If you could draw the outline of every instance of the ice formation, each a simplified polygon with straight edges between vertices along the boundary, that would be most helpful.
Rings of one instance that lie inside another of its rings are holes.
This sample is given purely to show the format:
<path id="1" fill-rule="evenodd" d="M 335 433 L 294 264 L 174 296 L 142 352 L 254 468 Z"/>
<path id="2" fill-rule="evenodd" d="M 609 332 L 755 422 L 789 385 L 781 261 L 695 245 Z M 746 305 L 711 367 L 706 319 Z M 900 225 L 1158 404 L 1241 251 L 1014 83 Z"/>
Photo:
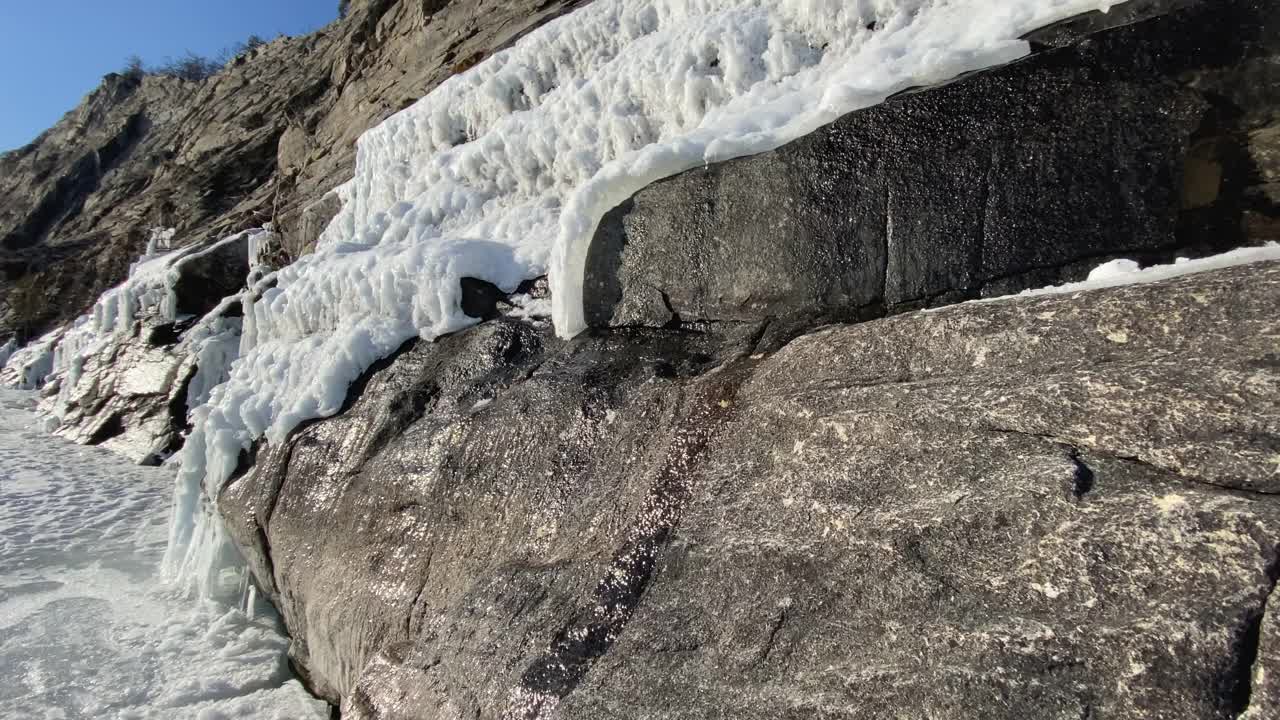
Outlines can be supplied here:
<path id="1" fill-rule="evenodd" d="M 271 231 L 267 227 L 230 236 L 210 245 L 195 245 L 173 250 L 169 249 L 175 230 L 153 229 L 146 251 L 131 267 L 126 282 L 103 293 L 89 313 L 75 320 L 70 326 L 53 330 L 20 350 L 10 351 L 3 364 L 11 384 L 22 389 L 37 389 L 52 377 L 58 378 L 62 396 L 75 386 L 85 360 L 102 349 L 105 344 L 130 335 L 135 331 L 135 321 L 145 317 L 160 323 L 171 323 L 187 319 L 178 316 L 174 288 L 184 265 L 198 262 L 227 244 L 239 241 L 247 234 L 251 249 L 261 244 Z M 187 341 L 201 342 L 228 329 L 238 321 L 228 320 L 215 310 L 196 324 Z M 47 406 L 56 414 L 57 403 Z"/>
<path id="2" fill-rule="evenodd" d="M 773 149 L 849 112 L 881 102 L 892 93 L 1016 59 L 1030 49 L 1020 37 L 1041 26 L 1089 10 L 1105 10 L 1120 0 L 598 0 L 531 33 L 466 73 L 451 77 L 422 100 L 372 129 L 359 140 L 355 176 L 337 191 L 343 207 L 324 233 L 315 252 L 278 272 L 271 287 L 246 304 L 241 356 L 227 382 L 214 390 L 185 448 L 167 569 L 196 586 L 207 584 L 219 558 L 230 556 L 217 520 L 202 500 L 230 476 L 241 452 L 259 437 L 278 442 L 303 421 L 336 413 L 352 380 L 412 337 L 434 338 L 474 323 L 460 309 L 460 278 L 474 276 L 512 292 L 522 280 L 550 274 L 553 319 L 561 336 L 572 336 L 584 328 L 581 287 L 584 258 L 594 229 L 605 212 L 654 180 L 708 163 Z"/>

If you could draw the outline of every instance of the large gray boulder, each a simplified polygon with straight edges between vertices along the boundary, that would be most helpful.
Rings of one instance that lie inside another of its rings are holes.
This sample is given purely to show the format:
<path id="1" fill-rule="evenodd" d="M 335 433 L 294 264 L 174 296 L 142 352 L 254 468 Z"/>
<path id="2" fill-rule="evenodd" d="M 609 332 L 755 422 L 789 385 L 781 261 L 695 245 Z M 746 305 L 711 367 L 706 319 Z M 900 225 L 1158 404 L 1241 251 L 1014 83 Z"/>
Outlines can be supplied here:
<path id="1" fill-rule="evenodd" d="M 293 662 L 311 688 L 351 718 L 1262 718 L 1277 713 L 1280 634 L 1270 602 L 1280 573 L 1279 263 L 1242 267 L 1148 286 L 956 307 L 840 325 L 1072 277 L 1118 253 L 1149 260 L 1277 238 L 1277 1 L 1144 0 L 1035 33 L 1031 60 L 897 98 L 774 152 L 682 174 L 642 191 L 607 217 L 592 246 L 585 295 L 594 331 L 565 343 L 543 323 L 499 317 L 500 297 L 478 283 L 465 284 L 483 324 L 432 343 L 412 342 L 364 374 L 339 415 L 306 424 L 280 445 L 259 444 L 215 498 L 229 532 L 293 635 Z M 7 188 L 26 187 L 0 216 L 10 278 L 49 277 L 44 321 L 72 312 L 81 291 L 57 298 L 91 257 L 107 259 L 82 292 L 107 282 L 149 218 L 167 225 L 174 199 L 193 209 L 190 238 L 275 217 L 283 231 L 271 263 L 303 252 L 334 210 L 328 190 L 349 167 L 351 138 L 449 75 L 577 2 L 482 4 L 361 0 L 346 20 L 309 38 L 277 40 L 201 86 L 113 79 L 77 113 L 31 147 L 0 159 Z M 235 302 L 222 303 L 218 334 L 144 323 L 87 362 L 68 391 L 63 433 L 156 457 L 180 443 L 188 405 L 221 377 L 193 346 L 198 337 L 223 364 L 235 353 Z M 243 256 L 229 250 L 177 279 L 182 312 L 201 313 L 243 280 Z M 150 154 L 176 137 L 172 156 Z"/>
<path id="2" fill-rule="evenodd" d="M 1120 256 L 1160 262 L 1280 237 L 1275 188 L 1280 99 L 1280 5 L 1272 0 L 1230 0 L 1210 3 L 1132 3 L 1036 33 L 1036 55 L 1017 63 L 937 88 L 904 94 L 866 111 L 855 113 L 777 150 L 688 172 L 648 186 L 604 218 L 591 245 L 585 277 L 587 323 L 599 327 L 796 317 L 855 319 L 1077 279 L 1102 260 Z M 1191 6 L 1165 15 L 1169 6 Z"/>
<path id="3" fill-rule="evenodd" d="M 307 424 L 280 445 L 258 445 L 215 499 L 258 584 L 278 606 L 293 638 L 292 659 L 309 686 L 352 718 L 1207 718 L 1266 717 L 1276 711 L 1277 627 L 1267 608 L 1280 574 L 1280 364 L 1280 263 L 1263 264 L 1108 291 L 909 311 L 1073 277 L 1119 253 L 1147 261 L 1277 238 L 1273 172 L 1279 17 L 1274 0 L 1132 3 L 1105 17 L 1089 15 L 1035 34 L 1031 60 L 898 98 L 773 152 L 682 174 L 645 189 L 606 217 L 590 249 L 585 297 L 591 332 L 565 343 L 544 326 L 500 318 L 430 344 L 413 341 L 361 378 L 340 415 Z"/>
<path id="4" fill-rule="evenodd" d="M 415 343 L 370 374 L 343 415 L 309 425 L 283 446 L 260 448 L 255 465 L 223 490 L 218 502 L 261 584 L 278 604 L 294 638 L 294 659 L 313 687 L 355 718 L 527 717 L 602 718 L 1150 717 L 1226 718 L 1275 706 L 1274 628 L 1266 609 L 1280 569 L 1280 489 L 1279 262 L 1113 290 L 962 306 L 807 333 L 774 353 L 757 352 L 758 332 L 734 338 L 667 330 L 617 330 L 561 344 L 525 324 L 494 321 L 433 344 Z"/>

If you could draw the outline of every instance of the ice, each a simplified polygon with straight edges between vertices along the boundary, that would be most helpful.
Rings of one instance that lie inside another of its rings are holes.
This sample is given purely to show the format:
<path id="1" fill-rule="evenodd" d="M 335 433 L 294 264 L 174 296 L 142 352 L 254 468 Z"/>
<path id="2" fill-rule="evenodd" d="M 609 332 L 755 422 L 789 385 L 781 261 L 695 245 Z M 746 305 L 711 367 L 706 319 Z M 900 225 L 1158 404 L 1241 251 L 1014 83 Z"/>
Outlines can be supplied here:
<path id="1" fill-rule="evenodd" d="M 171 323 L 178 320 L 174 288 L 184 265 L 200 262 L 222 247 L 248 236 L 249 246 L 254 250 L 264 244 L 270 233 L 269 228 L 259 228 L 230 236 L 212 244 L 189 246 L 174 250 L 169 249 L 175 235 L 174 229 L 153 229 L 146 251 L 131 267 L 126 281 L 102 294 L 88 314 L 77 319 L 68 327 L 55 329 L 20 350 L 10 352 L 3 363 L 9 384 L 22 389 L 39 389 L 53 376 L 60 382 L 63 404 L 77 382 L 85 359 L 102 350 L 106 344 L 130 336 L 135 332 L 137 319 L 148 318 L 157 323 Z M 217 331 L 226 330 L 228 323 L 220 323 Z"/>
<path id="2" fill-rule="evenodd" d="M 584 329 L 581 274 L 589 242 L 602 214 L 654 180 L 705 164 L 775 148 L 849 112 L 881 102 L 892 93 L 1016 59 L 1030 50 L 1020 36 L 1038 27 L 1089 10 L 1106 10 L 1118 0 L 598 0 L 537 30 L 479 65 L 442 83 L 433 92 L 359 138 L 354 178 L 336 191 L 343 205 L 312 253 L 274 275 L 275 286 L 247 305 L 240 359 L 202 411 L 183 455 L 168 571 L 195 584 L 208 574 L 210 558 L 230 556 L 204 496 L 228 477 L 239 455 L 260 437 L 278 443 L 303 421 L 333 414 L 341 407 L 350 382 L 415 335 L 430 340 L 474 323 L 460 309 L 460 279 L 477 276 L 511 293 L 521 281 L 549 273 L 552 317 L 558 333 L 569 338 Z"/>
<path id="3" fill-rule="evenodd" d="M 1127 259 L 1116 259 L 1100 265 L 1090 272 L 1085 280 L 1061 285 L 1025 290 L 1018 294 L 973 301 L 977 303 L 992 302 L 1012 298 L 1075 293 L 1121 286 L 1161 281 L 1186 275 L 1271 260 L 1280 260 L 1280 243 L 1269 242 L 1260 246 L 1242 248 L 1199 259 L 1178 258 L 1171 264 L 1156 265 L 1143 268 L 1137 262 Z"/>
<path id="4" fill-rule="evenodd" d="M 288 641 L 270 607 L 255 598 L 252 613 L 209 600 L 194 604 L 158 583 L 158 565 L 165 546 L 172 471 L 134 466 L 103 450 L 75 445 L 33 429 L 32 394 L 0 389 L 0 665 L 6 677 L 0 684 L 0 718 L 98 718 L 133 719 L 251 717 L 297 720 L 328 718 L 328 705 L 310 696 L 290 674 L 286 658 Z"/>

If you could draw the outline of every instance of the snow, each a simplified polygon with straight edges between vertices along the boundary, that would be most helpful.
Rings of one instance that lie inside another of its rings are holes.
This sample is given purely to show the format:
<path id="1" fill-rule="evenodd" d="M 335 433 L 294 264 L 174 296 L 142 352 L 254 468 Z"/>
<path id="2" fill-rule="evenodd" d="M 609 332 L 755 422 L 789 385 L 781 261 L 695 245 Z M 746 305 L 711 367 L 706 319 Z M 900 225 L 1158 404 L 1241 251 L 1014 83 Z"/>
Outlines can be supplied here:
<path id="1" fill-rule="evenodd" d="M 5 383 L 18 389 L 33 390 L 41 387 L 53 369 L 55 348 L 65 333 L 65 329 L 59 328 L 19 349 L 10 351 L 4 366 Z"/>
<path id="2" fill-rule="evenodd" d="M 1171 264 L 1156 265 L 1143 268 L 1135 261 L 1127 259 L 1116 259 L 1100 265 L 1090 272 L 1085 280 L 1061 285 L 1025 290 L 1017 294 L 971 301 L 975 303 L 981 303 L 1046 295 L 1069 294 L 1134 284 L 1151 283 L 1197 273 L 1272 260 L 1280 260 L 1280 243 L 1268 242 L 1261 246 L 1241 248 L 1216 255 L 1198 259 L 1178 258 Z"/>
<path id="3" fill-rule="evenodd" d="M 522 281 L 548 273 L 552 289 L 551 315 L 558 333 L 568 338 L 583 330 L 582 275 L 588 244 L 602 215 L 647 184 L 690 168 L 778 147 L 848 113 L 880 102 L 893 93 L 1017 59 L 1030 50 L 1019 37 L 1036 28 L 1089 10 L 1106 10 L 1118 0 L 600 0 L 547 24 L 465 73 L 449 78 L 423 99 L 364 134 L 358 142 L 355 177 L 336 191 L 343 205 L 312 253 L 282 270 L 246 311 L 240 359 L 201 412 L 183 456 L 168 571 L 200 586 L 214 558 L 228 556 L 218 521 L 203 498 L 230 475 L 240 453 L 261 437 L 278 443 L 303 421 L 337 413 L 351 384 L 365 369 L 415 336 L 430 340 L 474 323 L 460 309 L 460 279 L 472 275 L 512 293 Z"/>
<path id="4" fill-rule="evenodd" d="M 194 604 L 158 583 L 157 568 L 167 540 L 166 526 L 172 471 L 134 466 L 103 450 L 78 446 L 33 429 L 32 394 L 0 389 L 0 665 L 6 676 L 0 687 L 0 718 L 193 718 L 199 720 L 230 718 L 327 719 L 328 705 L 311 697 L 289 673 L 285 654 L 289 643 L 269 607 L 256 599 L 243 610 L 210 600 Z"/>

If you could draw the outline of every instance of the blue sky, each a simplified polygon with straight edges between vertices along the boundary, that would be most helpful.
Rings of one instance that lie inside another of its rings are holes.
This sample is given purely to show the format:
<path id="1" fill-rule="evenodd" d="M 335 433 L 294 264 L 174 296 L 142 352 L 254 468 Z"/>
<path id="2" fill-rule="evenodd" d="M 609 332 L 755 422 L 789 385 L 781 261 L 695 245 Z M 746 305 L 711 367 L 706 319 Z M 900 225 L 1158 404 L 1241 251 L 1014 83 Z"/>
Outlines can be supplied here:
<path id="1" fill-rule="evenodd" d="M 99 82 L 103 75 L 121 68 L 130 54 L 139 54 L 147 64 L 158 64 L 168 57 L 180 57 L 188 50 L 208 56 L 255 33 L 269 40 L 278 34 L 297 35 L 316 29 L 336 18 L 338 0 L 0 0 L 0 151 L 23 146 L 79 103 Z"/>

